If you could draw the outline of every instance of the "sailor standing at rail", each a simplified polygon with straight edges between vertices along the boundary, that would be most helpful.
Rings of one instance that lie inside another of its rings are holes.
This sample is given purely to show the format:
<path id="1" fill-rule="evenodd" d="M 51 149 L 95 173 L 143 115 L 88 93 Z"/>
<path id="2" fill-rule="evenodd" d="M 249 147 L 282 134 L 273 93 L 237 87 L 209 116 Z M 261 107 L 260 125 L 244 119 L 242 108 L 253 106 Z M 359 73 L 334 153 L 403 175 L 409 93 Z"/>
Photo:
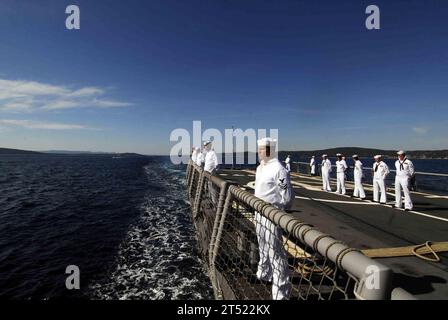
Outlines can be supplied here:
<path id="1" fill-rule="evenodd" d="M 204 160 L 204 170 L 212 174 L 214 173 L 218 166 L 218 160 L 215 151 L 211 149 L 212 144 L 211 141 L 205 141 L 204 144 L 204 151 L 205 155 Z"/>
<path id="2" fill-rule="evenodd" d="M 255 212 L 256 228 L 260 257 L 256 276 L 259 280 L 272 282 L 272 299 L 277 300 L 288 299 L 291 291 L 290 274 L 287 261 L 287 256 L 283 244 L 282 230 L 270 220 L 258 212 Z M 289 174 L 277 158 L 273 157 L 276 144 L 276 140 L 271 138 L 264 138 L 258 141 L 258 152 L 260 163 L 256 170 L 255 191 L 255 196 L 280 209 L 284 209 L 288 207 L 293 200 L 292 191 Z"/>
<path id="3" fill-rule="evenodd" d="M 326 154 L 322 155 L 322 157 L 323 160 L 321 166 L 322 177 L 323 189 L 324 191 L 331 192 L 330 179 L 330 174 L 332 171 L 332 166 L 331 162 L 328 158 Z"/>
<path id="4" fill-rule="evenodd" d="M 382 204 L 386 204 L 387 200 L 386 185 L 385 181 L 387 176 L 390 172 L 389 168 L 386 163 L 382 162 L 382 156 L 377 154 L 374 158 L 375 162 L 373 166 L 373 185 L 374 189 L 373 194 L 373 198 L 374 202 L 379 202 Z M 379 192 L 381 193 L 381 197 L 379 199 Z"/>
<path id="5" fill-rule="evenodd" d="M 285 161 L 287 171 L 290 172 L 291 170 L 290 163 L 291 159 L 290 161 L 290 155 L 288 155 Z"/>
<path id="6" fill-rule="evenodd" d="M 196 164 L 200 167 L 202 167 L 202 165 L 204 161 L 204 156 L 203 152 L 201 152 L 200 148 L 197 148 L 197 153 Z"/>
<path id="7" fill-rule="evenodd" d="M 362 184 L 362 180 L 364 176 L 363 171 L 363 165 L 362 163 L 359 159 L 358 155 L 354 155 L 352 156 L 354 163 L 354 188 L 353 197 L 358 197 L 361 199 L 365 199 L 366 195 Z"/>
<path id="8" fill-rule="evenodd" d="M 192 162 L 196 164 L 197 160 L 198 152 L 198 148 L 194 147 L 193 146 L 191 158 Z"/>
<path id="9" fill-rule="evenodd" d="M 310 164 L 310 174 L 313 176 L 317 175 L 316 174 L 316 164 L 315 157 L 314 154 L 311 158 L 310 162 L 309 166 Z"/>
<path id="10" fill-rule="evenodd" d="M 204 171 L 210 173 L 210 174 L 214 174 L 218 166 L 218 160 L 215 152 L 212 148 L 212 144 L 211 141 L 205 141 L 204 144 L 204 151 L 205 155 L 204 160 Z M 218 196 L 219 198 L 218 193 L 212 182 L 209 179 L 208 184 L 208 186 L 209 194 L 213 203 L 216 205 L 217 204 Z"/>
<path id="11" fill-rule="evenodd" d="M 337 188 L 336 193 L 341 193 L 339 194 L 345 195 L 346 193 L 345 183 L 346 175 L 346 171 L 348 167 L 345 160 L 342 154 L 339 153 L 335 156 L 337 156 L 336 166 L 337 172 Z"/>
<path id="12" fill-rule="evenodd" d="M 396 170 L 395 185 L 395 208 L 402 208 L 402 202 L 401 189 L 403 189 L 404 196 L 405 200 L 404 202 L 405 210 L 408 211 L 413 209 L 413 205 L 409 191 L 411 178 L 414 176 L 415 172 L 413 164 L 406 156 L 405 152 L 401 150 L 402 151 L 397 152 L 398 159 L 395 163 Z"/>

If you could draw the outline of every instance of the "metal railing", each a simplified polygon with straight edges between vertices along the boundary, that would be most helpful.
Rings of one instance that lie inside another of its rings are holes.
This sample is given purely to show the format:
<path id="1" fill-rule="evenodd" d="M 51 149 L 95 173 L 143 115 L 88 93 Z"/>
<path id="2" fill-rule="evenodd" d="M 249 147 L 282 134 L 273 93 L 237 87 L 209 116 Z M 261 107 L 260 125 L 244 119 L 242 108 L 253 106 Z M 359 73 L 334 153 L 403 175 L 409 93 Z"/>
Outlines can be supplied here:
<path id="1" fill-rule="evenodd" d="M 322 233 L 312 226 L 298 219 L 291 214 L 276 208 L 229 182 L 205 172 L 194 164 L 190 163 L 187 176 L 187 181 L 194 222 L 198 237 L 200 251 L 208 269 L 216 299 L 312 299 L 316 300 L 335 299 L 392 299 L 395 291 L 397 297 L 407 298 L 406 292 L 400 289 L 392 290 L 392 270 L 328 235 Z"/>

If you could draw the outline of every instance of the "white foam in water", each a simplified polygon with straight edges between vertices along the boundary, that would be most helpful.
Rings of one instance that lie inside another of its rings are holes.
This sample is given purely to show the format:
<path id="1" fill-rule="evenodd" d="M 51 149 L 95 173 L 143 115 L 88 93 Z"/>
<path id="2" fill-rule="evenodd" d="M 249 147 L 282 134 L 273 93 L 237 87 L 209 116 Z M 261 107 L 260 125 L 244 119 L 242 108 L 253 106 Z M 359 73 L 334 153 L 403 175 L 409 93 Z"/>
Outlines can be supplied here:
<path id="1" fill-rule="evenodd" d="M 149 192 L 142 207 L 142 215 L 131 227 L 117 254 L 116 264 L 111 273 L 90 286 L 92 298 L 99 299 L 211 299 L 213 295 L 209 280 L 197 254 L 194 230 L 190 217 L 190 211 L 186 201 L 184 172 L 171 168 L 171 164 L 166 163 L 161 166 L 153 164 L 149 165 L 145 168 L 150 182 L 161 190 Z"/>

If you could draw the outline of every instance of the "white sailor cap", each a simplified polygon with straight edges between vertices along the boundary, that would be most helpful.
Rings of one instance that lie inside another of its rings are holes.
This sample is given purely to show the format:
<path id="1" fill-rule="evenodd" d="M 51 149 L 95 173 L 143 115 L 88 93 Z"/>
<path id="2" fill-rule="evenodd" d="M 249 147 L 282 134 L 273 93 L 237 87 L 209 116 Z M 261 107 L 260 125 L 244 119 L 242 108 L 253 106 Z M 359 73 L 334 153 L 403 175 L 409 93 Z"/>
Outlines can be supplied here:
<path id="1" fill-rule="evenodd" d="M 374 159 L 382 158 L 382 155 L 376 155 L 375 154 Z"/>
<path id="2" fill-rule="evenodd" d="M 315 158 L 314 154 L 312 157 L 313 158 Z"/>
<path id="3" fill-rule="evenodd" d="M 203 143 L 203 146 L 207 146 L 207 145 L 211 144 L 211 141 L 207 140 Z"/>
<path id="4" fill-rule="evenodd" d="M 328 155 L 327 154 L 323 154 L 322 157 L 328 157 Z"/>
<path id="5" fill-rule="evenodd" d="M 401 150 L 397 152 L 397 155 L 405 155 L 405 151 Z"/>
<path id="6" fill-rule="evenodd" d="M 342 154 L 341 153 L 337 153 L 336 156 L 338 157 L 342 157 Z"/>
<path id="7" fill-rule="evenodd" d="M 266 137 L 268 138 L 263 138 L 257 141 L 258 146 L 260 147 L 264 146 L 275 147 L 277 143 L 277 140 L 272 138 Z"/>
<path id="8" fill-rule="evenodd" d="M 357 158 L 360 157 L 356 154 L 355 154 L 351 157 L 353 158 Z"/>

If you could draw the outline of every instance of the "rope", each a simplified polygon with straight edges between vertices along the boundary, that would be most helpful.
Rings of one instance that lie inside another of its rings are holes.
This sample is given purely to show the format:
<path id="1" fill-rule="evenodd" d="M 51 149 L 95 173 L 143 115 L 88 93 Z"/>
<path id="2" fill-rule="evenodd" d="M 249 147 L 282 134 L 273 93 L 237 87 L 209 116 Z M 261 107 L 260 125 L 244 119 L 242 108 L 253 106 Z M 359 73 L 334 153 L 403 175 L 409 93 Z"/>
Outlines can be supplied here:
<path id="1" fill-rule="evenodd" d="M 328 253 L 330 249 L 333 245 L 340 244 L 344 245 L 345 244 L 341 241 L 336 241 L 332 243 L 326 248 L 325 257 L 327 260 L 328 258 Z"/>
<path id="2" fill-rule="evenodd" d="M 316 230 L 316 228 L 311 226 L 310 227 L 304 230 L 301 235 L 301 239 L 304 243 L 305 242 L 304 238 L 305 238 L 306 233 L 310 232 L 308 231 Z"/>
<path id="3" fill-rule="evenodd" d="M 440 262 L 441 260 L 439 256 L 437 254 L 431 247 L 431 243 L 432 242 L 428 241 L 424 244 L 422 244 L 414 247 L 414 248 L 412 251 L 413 254 L 422 259 L 425 260 L 432 262 Z M 429 251 L 433 254 L 434 258 L 429 258 L 417 253 L 417 249 L 422 248 L 424 247 L 427 247 Z"/>
<path id="4" fill-rule="evenodd" d="M 441 260 L 437 253 L 438 252 L 448 252 L 448 242 L 434 242 L 428 241 L 424 243 L 419 245 L 402 247 L 388 248 L 370 249 L 362 250 L 361 252 L 368 257 L 373 258 L 383 258 L 396 257 L 415 256 L 421 259 L 432 262 L 440 262 Z M 430 258 L 423 256 L 427 254 L 432 254 L 435 258 Z"/>
<path id="5" fill-rule="evenodd" d="M 323 239 L 329 237 L 327 238 L 331 238 L 331 236 L 327 234 L 324 234 L 319 236 L 314 240 L 313 244 L 313 248 L 314 252 L 318 252 L 318 245 L 319 241 Z"/>
<path id="6" fill-rule="evenodd" d="M 336 257 L 336 264 L 339 269 L 343 269 L 342 265 L 341 265 L 343 257 L 347 254 L 351 252 L 359 252 L 359 250 L 357 249 L 351 248 L 347 248 L 338 253 L 338 255 Z"/>

